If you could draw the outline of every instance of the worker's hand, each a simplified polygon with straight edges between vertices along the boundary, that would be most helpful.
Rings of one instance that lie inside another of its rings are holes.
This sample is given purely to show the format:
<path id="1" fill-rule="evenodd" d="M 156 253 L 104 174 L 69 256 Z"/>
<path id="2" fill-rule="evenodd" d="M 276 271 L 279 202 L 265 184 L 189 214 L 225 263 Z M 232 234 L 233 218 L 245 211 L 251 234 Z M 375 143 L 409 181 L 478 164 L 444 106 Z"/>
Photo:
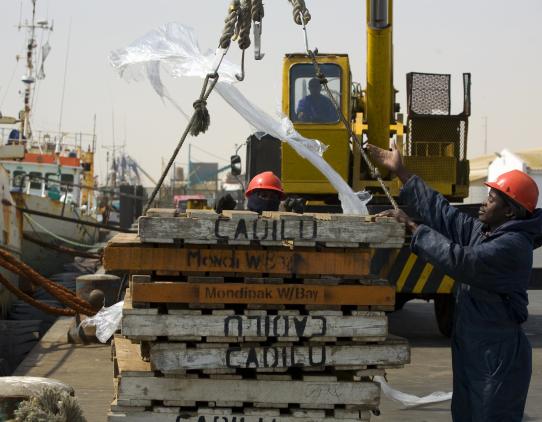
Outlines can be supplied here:
<path id="1" fill-rule="evenodd" d="M 232 194 L 226 194 L 226 195 L 220 198 L 215 205 L 215 211 L 218 213 L 222 213 L 223 210 L 233 210 L 236 208 L 237 202 L 231 195 Z"/>
<path id="2" fill-rule="evenodd" d="M 385 150 L 370 144 L 366 144 L 366 149 L 368 150 L 371 157 L 376 165 L 383 167 L 396 174 L 403 184 L 406 183 L 412 174 L 407 170 L 403 163 L 402 158 L 398 149 L 395 141 L 393 141 L 391 150 Z"/>
<path id="3" fill-rule="evenodd" d="M 401 156 L 398 150 L 394 141 L 390 150 L 385 150 L 375 146 L 371 144 L 367 144 L 366 148 L 367 148 L 369 152 L 371 157 L 376 165 L 383 167 L 392 172 L 397 173 L 403 169 L 404 167 Z"/>
<path id="4" fill-rule="evenodd" d="M 376 215 L 378 217 L 390 217 L 396 219 L 399 223 L 404 223 L 407 229 L 412 233 L 416 230 L 417 224 L 402 210 L 389 209 L 382 212 Z"/>
<path id="5" fill-rule="evenodd" d="M 288 197 L 284 202 L 284 207 L 285 211 L 301 214 L 304 212 L 304 208 L 306 203 L 305 199 L 301 197 Z"/>

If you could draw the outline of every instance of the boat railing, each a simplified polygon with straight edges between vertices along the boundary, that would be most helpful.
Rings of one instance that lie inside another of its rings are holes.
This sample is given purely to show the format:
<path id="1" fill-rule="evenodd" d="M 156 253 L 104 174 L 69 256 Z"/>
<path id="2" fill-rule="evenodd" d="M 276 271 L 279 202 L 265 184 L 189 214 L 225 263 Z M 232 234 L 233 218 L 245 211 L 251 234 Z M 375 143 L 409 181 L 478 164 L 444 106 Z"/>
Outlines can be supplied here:
<path id="1" fill-rule="evenodd" d="M 28 150 L 36 150 L 45 153 L 55 153 L 58 144 L 61 148 L 61 152 L 68 154 L 73 151 L 93 151 L 95 145 L 96 135 L 82 132 L 36 131 L 32 133 L 32 138 L 29 140 L 22 137 L 20 131 L 11 127 L 0 127 L 0 140 L 2 145 L 23 143 Z"/>
<path id="2" fill-rule="evenodd" d="M 55 191 L 59 190 L 61 200 L 69 203 L 70 193 L 72 198 L 78 196 L 79 190 L 86 190 L 98 193 L 111 195 L 114 197 L 120 197 L 122 196 L 133 199 L 146 199 L 146 197 L 122 192 L 113 189 L 102 187 L 84 185 L 76 183 L 63 181 L 61 180 L 25 173 L 18 176 L 18 180 L 12 182 L 12 191 L 22 192 L 29 194 L 35 194 L 43 196 L 50 196 L 54 198 Z M 31 183 L 36 180 L 40 180 L 40 189 L 31 189 Z"/>

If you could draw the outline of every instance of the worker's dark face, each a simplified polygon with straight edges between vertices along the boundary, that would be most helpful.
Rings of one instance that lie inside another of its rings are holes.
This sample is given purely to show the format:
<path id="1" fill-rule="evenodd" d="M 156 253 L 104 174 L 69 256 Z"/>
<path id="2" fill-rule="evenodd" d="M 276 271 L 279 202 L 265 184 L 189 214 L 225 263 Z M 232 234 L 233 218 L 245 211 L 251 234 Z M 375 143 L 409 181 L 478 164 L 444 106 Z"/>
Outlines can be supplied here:
<path id="1" fill-rule="evenodd" d="M 248 199 L 247 204 L 248 209 L 255 212 L 261 213 L 264 211 L 277 211 L 279 207 L 280 203 L 280 193 L 274 190 L 264 189 L 256 189 L 250 196 Z"/>
<path id="2" fill-rule="evenodd" d="M 479 220 L 493 230 L 512 218 L 513 218 L 513 212 L 511 208 L 494 189 L 491 189 L 485 201 L 481 205 L 479 212 Z"/>
<path id="3" fill-rule="evenodd" d="M 280 195 L 277 191 L 265 189 L 259 189 L 255 190 L 254 195 L 258 196 L 260 199 L 268 201 L 268 200 L 272 200 L 279 199 Z"/>
<path id="4" fill-rule="evenodd" d="M 309 84 L 309 91 L 311 95 L 316 96 L 320 95 L 321 91 L 321 86 L 319 82 L 317 83 L 315 83 Z"/>

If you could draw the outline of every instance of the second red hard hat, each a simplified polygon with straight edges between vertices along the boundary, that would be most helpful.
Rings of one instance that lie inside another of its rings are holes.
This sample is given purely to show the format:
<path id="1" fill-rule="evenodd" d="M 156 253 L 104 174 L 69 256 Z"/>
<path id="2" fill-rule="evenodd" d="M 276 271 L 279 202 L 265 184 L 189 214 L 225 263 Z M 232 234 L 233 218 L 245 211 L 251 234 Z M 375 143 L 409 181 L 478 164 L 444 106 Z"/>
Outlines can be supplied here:
<path id="1" fill-rule="evenodd" d="M 248 197 L 252 194 L 254 190 L 259 189 L 273 190 L 279 192 L 281 195 L 281 199 L 285 199 L 285 196 L 281 181 L 274 173 L 270 171 L 266 171 L 254 176 L 250 182 L 244 196 Z"/>
<path id="2" fill-rule="evenodd" d="M 495 182 L 486 182 L 485 185 L 501 192 L 522 206 L 530 212 L 534 212 L 538 201 L 539 191 L 536 182 L 527 174 L 519 170 L 511 170 L 500 175 Z"/>

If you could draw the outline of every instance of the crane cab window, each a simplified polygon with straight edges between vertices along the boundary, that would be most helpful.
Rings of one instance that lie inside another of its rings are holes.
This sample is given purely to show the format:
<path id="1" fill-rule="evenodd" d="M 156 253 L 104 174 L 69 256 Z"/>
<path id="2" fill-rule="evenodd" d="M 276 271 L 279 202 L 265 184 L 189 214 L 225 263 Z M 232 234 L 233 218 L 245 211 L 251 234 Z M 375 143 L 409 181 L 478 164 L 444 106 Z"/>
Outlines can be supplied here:
<path id="1" fill-rule="evenodd" d="M 333 102 L 328 96 L 325 89 L 321 85 L 315 74 L 314 68 L 312 64 L 298 64 L 293 66 L 290 71 L 290 118 L 293 122 L 314 123 L 335 123 L 339 121 L 339 117 Z M 341 100 L 341 68 L 335 64 L 321 64 L 320 67 L 326 78 L 330 89 L 335 100 L 340 108 Z"/>

